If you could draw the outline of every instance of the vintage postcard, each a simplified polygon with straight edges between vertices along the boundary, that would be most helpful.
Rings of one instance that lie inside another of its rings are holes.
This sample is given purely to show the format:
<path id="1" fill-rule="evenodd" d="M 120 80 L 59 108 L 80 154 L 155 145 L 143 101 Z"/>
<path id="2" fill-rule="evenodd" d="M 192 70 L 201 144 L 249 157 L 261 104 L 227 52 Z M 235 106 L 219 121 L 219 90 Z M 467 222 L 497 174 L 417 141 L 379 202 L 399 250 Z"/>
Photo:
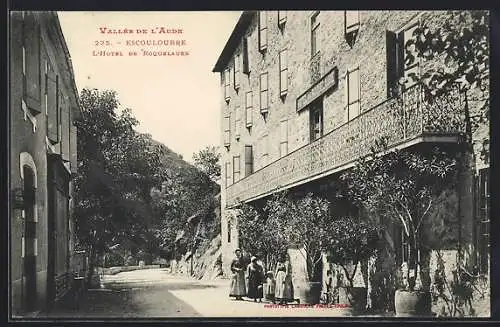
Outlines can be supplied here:
<path id="1" fill-rule="evenodd" d="M 394 319 L 398 317 L 441 318 L 490 318 L 490 122 L 489 11 L 278 10 L 274 11 L 11 11 L 9 15 L 9 199 L 10 319 L 82 319 L 236 317 L 337 317 Z"/>

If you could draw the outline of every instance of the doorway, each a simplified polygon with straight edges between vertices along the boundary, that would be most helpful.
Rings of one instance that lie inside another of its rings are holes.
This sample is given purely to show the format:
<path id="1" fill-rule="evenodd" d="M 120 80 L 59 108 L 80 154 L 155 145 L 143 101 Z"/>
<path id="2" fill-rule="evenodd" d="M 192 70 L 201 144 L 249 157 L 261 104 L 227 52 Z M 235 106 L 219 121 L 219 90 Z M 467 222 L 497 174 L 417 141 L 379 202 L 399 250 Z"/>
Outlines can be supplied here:
<path id="1" fill-rule="evenodd" d="M 37 223 L 35 217 L 35 205 L 36 201 L 35 176 L 32 169 L 27 166 L 23 166 L 24 182 L 23 188 L 24 200 L 24 251 L 24 265 L 23 269 L 24 279 L 24 303 L 26 312 L 35 311 L 37 295 L 36 270 L 37 243 L 36 234 Z"/>

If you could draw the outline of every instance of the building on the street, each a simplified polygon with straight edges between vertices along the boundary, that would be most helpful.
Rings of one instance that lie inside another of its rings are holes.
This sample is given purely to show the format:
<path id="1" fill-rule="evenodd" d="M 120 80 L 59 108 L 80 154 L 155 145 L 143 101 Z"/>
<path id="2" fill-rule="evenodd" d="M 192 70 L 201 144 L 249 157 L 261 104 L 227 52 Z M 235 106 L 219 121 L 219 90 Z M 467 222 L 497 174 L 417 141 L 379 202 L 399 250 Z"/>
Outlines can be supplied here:
<path id="1" fill-rule="evenodd" d="M 73 272 L 82 268 L 82 263 L 74 255 L 74 229 L 72 196 L 73 188 L 72 179 L 77 169 L 77 129 L 73 123 L 80 114 L 78 97 L 71 60 L 56 12 L 26 12 L 12 12 L 10 19 L 10 131 L 9 140 L 10 158 L 10 283 L 12 315 L 23 315 L 48 309 L 67 294 L 73 282 Z"/>
<path id="2" fill-rule="evenodd" d="M 402 45 L 419 23 L 424 21 L 432 27 L 440 26 L 448 13 L 444 12 L 386 11 L 244 11 L 239 19 L 213 69 L 220 74 L 221 96 L 222 189 L 221 200 L 221 228 L 224 272 L 228 274 L 233 251 L 239 246 L 237 208 L 241 202 L 262 206 L 272 193 L 282 190 L 301 193 L 305 190 L 321 191 L 327 195 L 329 186 L 362 155 L 368 154 L 375 140 L 385 136 L 389 147 L 419 151 L 438 145 L 452 156 L 456 153 L 463 130 L 462 120 L 464 100 L 458 93 L 446 95 L 447 105 L 427 106 L 421 96 L 421 85 L 409 80 L 402 91 L 397 87 L 399 78 L 422 73 L 427 65 L 440 63 L 419 62 L 410 66 L 405 64 Z M 476 155 L 477 161 L 468 163 L 469 169 L 462 174 L 459 187 L 460 218 L 457 234 L 461 243 L 470 248 L 470 252 L 482 273 L 489 274 L 489 162 Z M 480 126 L 474 136 L 476 154 L 489 142 L 489 126 Z M 402 249 L 405 245 L 400 232 L 395 230 L 393 238 L 399 262 L 404 260 Z M 302 263 L 293 263 L 294 278 L 299 278 Z M 469 105 L 475 106 L 473 99 L 468 99 Z"/>

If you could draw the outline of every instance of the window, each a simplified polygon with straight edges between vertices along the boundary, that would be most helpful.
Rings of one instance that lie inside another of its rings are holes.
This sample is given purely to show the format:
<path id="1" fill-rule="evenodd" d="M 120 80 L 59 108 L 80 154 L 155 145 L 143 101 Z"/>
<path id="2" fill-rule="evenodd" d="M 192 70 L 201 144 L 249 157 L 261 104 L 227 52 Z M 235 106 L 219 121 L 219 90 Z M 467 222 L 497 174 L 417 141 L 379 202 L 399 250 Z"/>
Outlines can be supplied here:
<path id="1" fill-rule="evenodd" d="M 249 60 L 248 45 L 248 40 L 246 36 L 244 39 L 243 37 L 243 43 L 242 47 L 243 51 L 242 63 L 243 67 L 243 73 L 247 74 L 247 76 L 250 72 Z"/>
<path id="2" fill-rule="evenodd" d="M 240 115 L 241 115 L 240 111 L 240 107 L 238 104 L 235 109 L 235 120 L 234 118 L 235 124 L 235 128 L 234 126 L 235 134 L 235 139 L 238 140 L 240 139 L 240 131 L 241 127 L 240 126 L 241 122 Z"/>
<path id="3" fill-rule="evenodd" d="M 251 145 L 245 145 L 245 176 L 248 176 L 253 173 L 253 149 Z"/>
<path id="4" fill-rule="evenodd" d="M 33 13 L 24 13 L 23 27 L 22 28 L 23 32 L 22 38 L 23 42 L 22 46 L 23 92 L 23 99 L 33 115 L 41 114 L 41 97 L 40 46 L 40 28 L 35 16 Z"/>
<path id="5" fill-rule="evenodd" d="M 360 25 L 359 12 L 360 11 L 346 11 L 344 12 L 345 26 L 345 38 L 348 44 L 352 47 L 358 34 Z"/>
<path id="6" fill-rule="evenodd" d="M 314 102 L 311 104 L 310 111 L 310 140 L 311 142 L 316 140 L 320 138 L 323 134 L 323 107 L 322 98 L 321 100 Z"/>
<path id="7" fill-rule="evenodd" d="M 260 74 L 260 109 L 261 113 L 267 113 L 268 111 L 268 74 L 267 72 Z"/>
<path id="8" fill-rule="evenodd" d="M 240 156 L 234 156 L 233 159 L 233 183 L 236 183 L 240 178 Z"/>
<path id="9" fill-rule="evenodd" d="M 281 28 L 283 28 L 287 20 L 287 11 L 278 11 L 278 26 Z"/>
<path id="10" fill-rule="evenodd" d="M 237 92 L 239 90 L 240 86 L 240 74 L 241 58 L 241 54 L 237 54 L 235 57 L 234 62 L 234 66 L 233 70 L 234 74 L 234 88 Z"/>
<path id="11" fill-rule="evenodd" d="M 280 157 L 282 157 L 288 154 L 288 121 L 283 119 L 280 123 Z"/>
<path id="12" fill-rule="evenodd" d="M 37 247 L 37 238 L 36 197 L 35 179 L 36 177 L 30 166 L 26 165 L 22 166 L 23 172 L 23 180 L 24 207 L 23 211 L 24 227 L 22 242 L 22 255 L 24 263 L 24 272 L 26 288 L 30 297 L 36 297 L 36 269 Z M 32 309 L 34 305 L 31 298 L 27 301 L 27 305 Z"/>
<path id="13" fill-rule="evenodd" d="M 225 165 L 225 172 L 226 184 L 226 188 L 231 185 L 231 169 L 230 162 L 226 162 Z"/>
<path id="14" fill-rule="evenodd" d="M 401 228 L 401 237 L 400 235 L 401 243 L 401 263 L 406 262 L 408 262 L 409 255 L 410 249 L 409 240 L 408 242 L 408 237 L 405 232 L 403 228 Z"/>
<path id="15" fill-rule="evenodd" d="M 231 142 L 230 141 L 230 115 L 224 117 L 224 146 L 227 148 L 229 148 Z"/>
<path id="16" fill-rule="evenodd" d="M 318 19 L 319 11 L 316 11 L 311 18 L 311 56 L 314 57 L 317 53 L 319 51 L 318 42 L 319 23 Z"/>
<path id="17" fill-rule="evenodd" d="M 401 44 L 401 49 L 403 49 L 403 55 L 404 71 L 402 75 L 405 79 L 404 85 L 406 89 L 416 84 L 416 80 L 419 75 L 419 62 L 417 59 L 417 52 L 415 48 L 409 49 L 409 53 L 406 52 L 404 46 L 405 42 L 413 38 L 413 34 L 419 24 L 414 24 L 403 31 L 402 36 L 402 40 L 400 40 Z M 408 55 L 413 59 L 409 61 L 406 60 Z"/>
<path id="18" fill-rule="evenodd" d="M 267 12 L 265 11 L 260 11 L 259 14 L 259 51 L 264 52 L 267 48 Z"/>
<path id="19" fill-rule="evenodd" d="M 279 53 L 280 80 L 280 96 L 283 96 L 287 94 L 288 84 L 288 73 L 287 54 L 287 50 L 285 49 Z"/>
<path id="20" fill-rule="evenodd" d="M 232 230 L 231 221 L 228 221 L 227 224 L 227 242 L 230 243 L 231 243 L 231 232 Z"/>
<path id="21" fill-rule="evenodd" d="M 359 115 L 360 111 L 360 91 L 359 70 L 359 66 L 351 70 L 347 70 L 345 77 L 345 105 L 346 115 L 347 121 L 351 120 Z"/>
<path id="22" fill-rule="evenodd" d="M 481 169 L 477 178 L 477 185 L 478 189 L 477 196 L 478 196 L 477 203 L 477 218 L 478 216 L 476 235 L 477 261 L 477 265 L 480 273 L 487 273 L 489 267 L 490 233 L 490 187 L 489 168 Z"/>
<path id="23" fill-rule="evenodd" d="M 225 91 L 224 93 L 226 102 L 229 102 L 230 98 L 230 75 L 229 68 L 227 68 L 224 72 L 224 79 Z"/>
<path id="24" fill-rule="evenodd" d="M 59 126 L 57 109 L 58 103 L 58 99 L 57 95 L 59 91 L 59 80 L 54 71 L 50 63 L 47 61 L 46 87 L 45 85 L 46 93 L 46 108 L 47 118 L 46 123 L 47 133 L 47 137 L 52 144 L 55 144 L 59 142 L 59 133 L 58 128 Z"/>
<path id="25" fill-rule="evenodd" d="M 405 43 L 412 38 L 415 30 L 419 25 L 418 23 L 414 23 L 397 33 L 390 31 L 386 31 L 386 41 L 387 73 L 387 96 L 392 97 L 398 94 L 402 89 L 411 87 L 415 84 L 419 75 L 419 60 L 414 49 L 409 49 L 409 53 L 405 49 Z M 403 83 L 399 84 L 400 78 L 404 78 Z M 409 54 L 412 60 L 407 60 Z"/>
<path id="26" fill-rule="evenodd" d="M 246 127 L 249 128 L 252 126 L 253 122 L 252 111 L 253 111 L 252 98 L 252 91 L 250 91 L 246 93 L 246 97 L 245 101 L 246 107 Z"/>

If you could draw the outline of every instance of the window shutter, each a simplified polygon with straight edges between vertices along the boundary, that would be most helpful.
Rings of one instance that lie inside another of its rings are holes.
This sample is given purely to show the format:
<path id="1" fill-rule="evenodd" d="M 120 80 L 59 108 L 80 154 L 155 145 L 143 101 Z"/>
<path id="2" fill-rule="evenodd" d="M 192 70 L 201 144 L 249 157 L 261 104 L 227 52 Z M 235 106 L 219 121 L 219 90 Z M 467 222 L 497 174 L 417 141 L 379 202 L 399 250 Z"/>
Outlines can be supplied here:
<path id="1" fill-rule="evenodd" d="M 253 173 L 253 153 L 252 146 L 250 145 L 245 145 L 245 176 L 247 176 Z"/>
<path id="2" fill-rule="evenodd" d="M 62 104 L 61 105 L 61 122 L 62 132 L 61 130 L 62 147 L 61 152 L 63 160 L 69 162 L 70 160 L 70 142 L 69 144 L 70 138 L 70 115 L 68 102 L 65 96 L 61 95 Z"/>
<path id="3" fill-rule="evenodd" d="M 230 162 L 226 162 L 225 167 L 226 186 L 226 188 L 231 185 L 231 169 Z"/>
<path id="4" fill-rule="evenodd" d="M 389 98 L 394 95 L 393 90 L 396 84 L 398 72 L 397 73 L 398 68 L 397 57 L 398 56 L 397 51 L 398 47 L 397 46 L 397 41 L 396 34 L 391 31 L 386 31 L 386 55 L 387 59 L 386 63 L 387 67 L 387 97 Z"/>
<path id="5" fill-rule="evenodd" d="M 24 98 L 28 107 L 36 114 L 41 113 L 41 99 L 40 76 L 40 28 L 35 16 L 33 13 L 26 13 L 24 19 L 23 32 L 25 55 L 25 89 Z"/>
<path id="6" fill-rule="evenodd" d="M 71 121 L 70 122 L 70 156 L 71 163 L 70 165 L 72 174 L 77 172 L 77 127 L 73 125 Z"/>
<path id="7" fill-rule="evenodd" d="M 47 136 L 52 143 L 54 144 L 59 141 L 58 137 L 57 128 L 57 105 L 58 83 L 58 79 L 53 70 L 50 64 L 48 65 L 47 86 Z"/>
<path id="8" fill-rule="evenodd" d="M 404 42 L 404 31 L 398 33 L 396 40 L 397 54 L 397 68 L 396 81 L 397 83 L 398 79 L 404 76 L 405 64 L 404 60 L 405 56 Z"/>
<path id="9" fill-rule="evenodd" d="M 243 73 L 248 74 L 250 73 L 249 63 L 248 44 L 248 40 L 246 36 L 244 39 L 243 37 Z"/>

